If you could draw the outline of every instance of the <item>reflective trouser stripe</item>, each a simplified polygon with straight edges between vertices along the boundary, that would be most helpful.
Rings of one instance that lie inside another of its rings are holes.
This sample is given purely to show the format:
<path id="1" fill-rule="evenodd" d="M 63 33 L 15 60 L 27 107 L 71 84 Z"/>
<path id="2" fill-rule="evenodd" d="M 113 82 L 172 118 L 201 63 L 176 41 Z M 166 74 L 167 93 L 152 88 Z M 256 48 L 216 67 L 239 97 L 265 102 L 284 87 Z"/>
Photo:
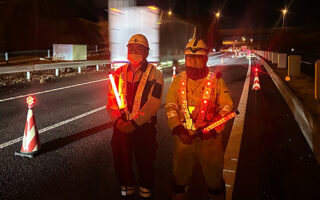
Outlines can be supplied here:
<path id="1" fill-rule="evenodd" d="M 148 188 L 139 187 L 139 194 L 141 197 L 145 197 L 146 198 L 151 196 L 151 190 L 147 189 Z"/>
<path id="2" fill-rule="evenodd" d="M 134 194 L 135 193 L 134 186 L 127 187 L 125 186 L 121 186 L 121 196 L 125 196 Z"/>

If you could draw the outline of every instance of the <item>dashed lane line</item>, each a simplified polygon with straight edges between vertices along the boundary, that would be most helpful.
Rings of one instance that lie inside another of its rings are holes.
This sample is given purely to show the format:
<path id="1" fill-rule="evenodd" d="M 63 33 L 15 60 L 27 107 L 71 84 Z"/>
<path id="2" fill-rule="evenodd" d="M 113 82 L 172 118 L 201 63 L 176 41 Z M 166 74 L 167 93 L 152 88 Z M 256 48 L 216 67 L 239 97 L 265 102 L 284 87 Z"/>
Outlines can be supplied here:
<path id="1" fill-rule="evenodd" d="M 4 99 L 0 99 L 0 102 L 2 102 L 16 99 L 23 98 L 30 95 L 34 95 L 46 93 L 62 90 L 76 87 L 90 84 L 99 82 L 108 80 L 110 78 L 105 78 L 107 79 L 102 79 L 94 81 L 87 82 L 73 85 L 57 88 L 49 90 L 42 91 L 30 94 L 21 95 L 13 97 L 6 98 Z"/>
<path id="2" fill-rule="evenodd" d="M 39 130 L 39 134 L 45 133 L 46 132 L 50 130 L 61 126 L 71 122 L 87 116 L 107 108 L 104 106 L 102 106 L 100 107 L 85 113 L 79 115 L 63 121 L 57 123 Z M 0 144 L 0 149 L 2 149 L 11 145 L 19 142 L 23 140 L 23 137 L 19 137 L 19 138 L 14 139 L 2 144 Z"/>

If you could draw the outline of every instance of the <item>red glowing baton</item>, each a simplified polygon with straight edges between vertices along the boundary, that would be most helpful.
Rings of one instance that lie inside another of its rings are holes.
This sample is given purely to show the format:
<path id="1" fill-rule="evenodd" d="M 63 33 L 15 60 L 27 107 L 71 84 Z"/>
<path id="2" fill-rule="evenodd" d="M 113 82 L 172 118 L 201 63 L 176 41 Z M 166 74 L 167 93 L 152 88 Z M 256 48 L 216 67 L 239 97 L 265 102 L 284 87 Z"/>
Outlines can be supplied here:
<path id="1" fill-rule="evenodd" d="M 110 72 L 109 76 L 111 83 L 116 99 L 117 103 L 119 108 L 122 109 L 123 107 L 122 103 L 121 102 L 119 93 L 117 89 L 117 87 L 115 83 L 114 79 L 111 73 Z"/>
<path id="2" fill-rule="evenodd" d="M 213 129 L 222 124 L 227 122 L 229 120 L 233 118 L 240 113 L 238 112 L 240 111 L 235 111 L 231 113 L 219 120 L 211 124 L 202 130 L 203 133 L 207 133 L 211 131 Z"/>

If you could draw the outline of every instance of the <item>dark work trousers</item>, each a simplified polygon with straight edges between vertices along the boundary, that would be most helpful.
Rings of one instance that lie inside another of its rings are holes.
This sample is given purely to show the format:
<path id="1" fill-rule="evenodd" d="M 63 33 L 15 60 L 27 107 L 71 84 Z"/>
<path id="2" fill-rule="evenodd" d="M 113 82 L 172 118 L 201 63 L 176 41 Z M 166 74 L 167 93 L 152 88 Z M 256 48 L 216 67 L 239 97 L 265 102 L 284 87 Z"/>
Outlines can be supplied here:
<path id="1" fill-rule="evenodd" d="M 134 154 L 140 177 L 139 184 L 144 187 L 152 190 L 154 178 L 153 171 L 153 165 L 156 155 L 157 148 L 156 135 L 156 129 L 154 123 L 146 123 L 135 130 L 133 133 L 127 134 L 120 131 L 115 127 L 114 128 L 111 144 L 112 149 L 113 153 L 113 158 L 115 170 L 116 173 L 121 185 L 126 186 L 135 186 L 135 180 L 132 168 L 132 164 L 133 156 Z"/>

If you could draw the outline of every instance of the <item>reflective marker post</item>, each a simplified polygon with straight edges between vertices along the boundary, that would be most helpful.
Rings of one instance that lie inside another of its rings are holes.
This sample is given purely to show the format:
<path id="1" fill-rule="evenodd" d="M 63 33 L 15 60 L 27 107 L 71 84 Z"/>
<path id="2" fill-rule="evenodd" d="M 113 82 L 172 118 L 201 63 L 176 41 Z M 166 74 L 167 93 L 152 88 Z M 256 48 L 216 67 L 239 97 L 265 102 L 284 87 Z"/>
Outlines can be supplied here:
<path id="1" fill-rule="evenodd" d="M 31 76 L 29 70 L 27 73 L 27 80 L 30 81 Z"/>
<path id="2" fill-rule="evenodd" d="M 5 52 L 5 61 L 8 62 L 8 52 Z"/>

